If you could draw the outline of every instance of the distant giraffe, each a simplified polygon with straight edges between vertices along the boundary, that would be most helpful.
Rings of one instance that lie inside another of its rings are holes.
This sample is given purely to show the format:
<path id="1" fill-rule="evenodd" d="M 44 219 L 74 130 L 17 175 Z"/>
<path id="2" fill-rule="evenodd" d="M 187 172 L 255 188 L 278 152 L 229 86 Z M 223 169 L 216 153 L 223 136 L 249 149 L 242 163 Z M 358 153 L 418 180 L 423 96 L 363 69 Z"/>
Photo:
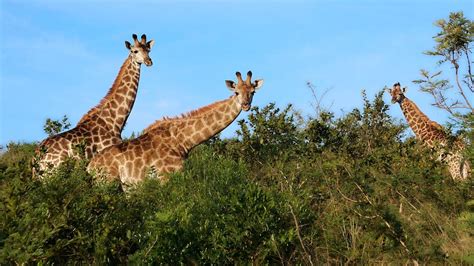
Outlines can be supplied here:
<path id="1" fill-rule="evenodd" d="M 211 104 L 175 118 L 159 120 L 147 128 L 141 136 L 133 140 L 109 147 L 97 154 L 91 161 L 88 167 L 89 172 L 96 172 L 97 176 L 106 180 L 119 179 L 125 184 L 133 184 L 141 181 L 146 177 L 147 171 L 153 169 L 159 173 L 159 178 L 163 180 L 163 174 L 180 170 L 190 150 L 223 130 L 235 120 L 242 110 L 246 111 L 250 109 L 254 93 L 263 85 L 263 80 L 259 79 L 252 83 L 251 78 L 252 74 L 249 70 L 246 81 L 242 80 L 241 74 L 237 71 L 236 75 L 238 80 L 237 84 L 229 80 L 225 81 L 227 86 L 235 94 L 228 99 Z"/>
<path id="2" fill-rule="evenodd" d="M 142 35 L 139 42 L 136 35 L 133 33 L 134 45 L 125 40 L 125 46 L 131 52 L 123 64 L 111 88 L 99 104 L 87 112 L 80 120 L 75 128 L 53 136 L 49 137 L 40 143 L 32 160 L 33 166 L 33 173 L 35 177 L 42 177 L 45 171 L 57 167 L 66 157 L 78 157 L 78 148 L 82 149 L 86 158 L 92 158 L 93 155 L 104 148 L 121 142 L 121 133 L 133 106 L 136 97 L 139 81 L 141 64 L 143 63 L 148 66 L 153 65 L 149 53 L 154 43 L 153 40 L 146 42 L 146 35 Z"/>
<path id="3" fill-rule="evenodd" d="M 404 94 L 405 88 L 401 88 L 400 83 L 394 84 L 393 89 L 389 89 L 392 99 L 392 103 L 398 102 L 407 121 L 410 127 L 413 131 L 418 139 L 422 141 L 425 145 L 436 151 L 438 159 L 447 164 L 452 178 L 455 180 L 466 180 L 470 175 L 470 164 L 468 160 L 464 160 L 463 153 L 465 146 L 462 140 L 457 138 L 450 140 L 450 136 L 446 134 L 442 126 L 431 120 L 417 107 L 415 103 L 408 99 Z"/>

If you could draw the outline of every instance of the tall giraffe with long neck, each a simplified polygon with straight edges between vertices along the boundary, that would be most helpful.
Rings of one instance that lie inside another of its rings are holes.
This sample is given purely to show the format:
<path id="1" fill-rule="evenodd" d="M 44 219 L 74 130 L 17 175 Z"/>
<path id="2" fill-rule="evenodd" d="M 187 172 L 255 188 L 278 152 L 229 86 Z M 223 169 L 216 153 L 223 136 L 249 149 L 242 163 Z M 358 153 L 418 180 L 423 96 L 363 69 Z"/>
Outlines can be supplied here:
<path id="1" fill-rule="evenodd" d="M 471 168 L 468 160 L 464 159 L 463 152 L 465 146 L 462 140 L 458 138 L 450 140 L 450 136 L 446 133 L 441 125 L 431 120 L 418 108 L 416 104 L 405 96 L 405 88 L 401 89 L 400 82 L 393 85 L 393 89 L 389 89 L 392 99 L 392 103 L 399 103 L 402 111 L 410 127 L 415 134 L 416 138 L 420 140 L 428 147 L 433 149 L 436 153 L 438 160 L 439 160 L 447 164 L 450 173 L 453 180 L 466 180 L 470 175 Z"/>
<path id="2" fill-rule="evenodd" d="M 180 170 L 190 151 L 196 146 L 216 135 L 232 123 L 242 111 L 246 111 L 250 109 L 254 93 L 263 85 L 263 80 L 259 79 L 251 82 L 252 74 L 249 70 L 245 82 L 242 78 L 240 72 L 236 73 L 238 83 L 227 80 L 226 85 L 235 94 L 228 99 L 216 102 L 175 118 L 159 120 L 147 128 L 141 136 L 133 140 L 109 147 L 97 154 L 91 161 L 88 167 L 89 172 L 95 172 L 99 177 L 107 180 L 118 179 L 125 184 L 133 184 L 145 179 L 148 170 L 153 169 L 159 173 L 159 178 L 163 180 L 164 174 Z"/>
<path id="3" fill-rule="evenodd" d="M 148 66 L 153 65 L 149 53 L 154 43 L 154 40 L 146 41 L 146 35 L 142 35 L 139 42 L 137 35 L 133 34 L 134 44 L 125 41 L 126 48 L 130 51 L 129 55 L 121 67 L 119 72 L 112 86 L 106 95 L 99 104 L 87 112 L 80 120 L 74 129 L 49 137 L 40 143 L 33 159 L 33 172 L 35 176 L 41 177 L 45 171 L 56 167 L 68 157 L 79 157 L 77 148 L 82 148 L 85 157 L 90 158 L 99 151 L 107 147 L 121 142 L 121 132 L 133 107 L 135 100 L 139 83 L 141 64 L 143 63 Z"/>

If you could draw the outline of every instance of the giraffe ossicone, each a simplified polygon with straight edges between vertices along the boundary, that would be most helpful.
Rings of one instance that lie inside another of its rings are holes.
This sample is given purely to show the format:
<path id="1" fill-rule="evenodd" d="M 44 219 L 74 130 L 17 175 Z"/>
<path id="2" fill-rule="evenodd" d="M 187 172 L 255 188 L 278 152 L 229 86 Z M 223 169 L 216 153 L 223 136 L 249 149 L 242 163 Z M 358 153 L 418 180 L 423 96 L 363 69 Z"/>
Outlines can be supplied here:
<path id="1" fill-rule="evenodd" d="M 251 82 L 252 72 L 248 71 L 245 82 L 242 78 L 240 73 L 236 72 L 237 82 L 226 80 L 226 85 L 234 94 L 228 99 L 219 101 L 173 118 L 164 118 L 157 121 L 144 130 L 143 134 L 137 138 L 104 149 L 93 158 L 88 166 L 88 171 L 96 175 L 98 179 L 112 180 L 118 179 L 125 184 L 134 184 L 145 179 L 151 169 L 157 172 L 160 179 L 165 182 L 165 174 L 180 170 L 190 151 L 196 146 L 216 135 L 232 123 L 242 111 L 246 111 L 250 109 L 254 94 L 263 84 L 262 78 Z"/>
<path id="2" fill-rule="evenodd" d="M 50 170 L 55 168 L 68 157 L 80 158 L 82 154 L 78 154 L 76 147 L 82 144 L 85 158 L 90 159 L 94 154 L 107 147 L 122 142 L 121 133 L 123 129 L 134 104 L 137 92 L 140 75 L 141 63 L 151 67 L 152 61 L 149 54 L 154 43 L 153 39 L 147 42 L 145 33 L 141 37 L 139 42 L 137 35 L 133 34 L 132 37 L 134 41 L 133 45 L 129 42 L 125 40 L 125 46 L 129 51 L 129 55 L 122 65 L 118 74 L 112 86 L 99 104 L 88 111 L 80 120 L 76 126 L 72 129 L 47 138 L 40 143 L 36 149 L 34 158 L 32 159 L 33 173 L 34 177 L 42 178 Z"/>
<path id="3" fill-rule="evenodd" d="M 463 153 L 465 146 L 464 142 L 459 138 L 453 138 L 446 133 L 443 127 L 434 121 L 430 120 L 417 106 L 414 102 L 410 100 L 404 95 L 406 88 L 402 88 L 399 83 L 395 83 L 392 89 L 387 89 L 392 98 L 392 103 L 399 103 L 402 111 L 410 127 L 413 131 L 417 139 L 419 139 L 422 143 L 436 152 L 436 158 L 441 161 L 447 164 L 451 176 L 453 180 L 466 180 L 470 177 L 471 167 L 467 158 L 464 158 Z"/>

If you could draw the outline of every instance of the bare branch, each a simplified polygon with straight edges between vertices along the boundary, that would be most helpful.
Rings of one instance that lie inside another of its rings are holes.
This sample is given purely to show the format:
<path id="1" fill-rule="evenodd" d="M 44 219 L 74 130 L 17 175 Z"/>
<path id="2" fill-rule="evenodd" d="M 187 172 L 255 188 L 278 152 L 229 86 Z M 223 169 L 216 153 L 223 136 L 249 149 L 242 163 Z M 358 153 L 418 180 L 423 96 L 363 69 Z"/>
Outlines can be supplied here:
<path id="1" fill-rule="evenodd" d="M 306 84 L 309 89 L 310 89 L 312 96 L 314 100 L 314 103 L 311 103 L 312 106 L 315 111 L 317 117 L 319 117 L 321 114 L 323 112 L 327 109 L 322 106 L 322 103 L 326 95 L 330 90 L 331 89 L 325 89 L 319 97 L 316 91 L 316 87 L 309 81 L 307 81 Z M 329 106 L 329 110 L 333 104 L 331 102 L 331 105 Z"/>
<path id="2" fill-rule="evenodd" d="M 455 64 L 455 78 L 458 88 L 460 94 L 463 98 L 465 102 L 469 109 L 471 109 L 471 112 L 474 112 L 474 110 L 472 106 L 467 98 L 461 85 L 459 81 L 459 66 L 456 61 Z"/>
<path id="3" fill-rule="evenodd" d="M 289 203 L 290 211 L 293 217 L 296 229 L 296 231 L 299 241 L 304 253 L 305 253 L 307 257 L 310 264 L 310 265 L 314 265 L 312 261 L 311 257 L 308 253 L 304 245 L 300 232 L 300 227 L 296 216 L 291 205 Z"/>
<path id="4" fill-rule="evenodd" d="M 467 85 L 471 91 L 472 92 L 474 92 L 474 77 L 471 71 L 471 63 L 469 55 L 470 51 L 468 49 L 465 53 L 467 61 L 468 75 L 467 73 L 468 80 L 471 82 L 466 82 Z"/>

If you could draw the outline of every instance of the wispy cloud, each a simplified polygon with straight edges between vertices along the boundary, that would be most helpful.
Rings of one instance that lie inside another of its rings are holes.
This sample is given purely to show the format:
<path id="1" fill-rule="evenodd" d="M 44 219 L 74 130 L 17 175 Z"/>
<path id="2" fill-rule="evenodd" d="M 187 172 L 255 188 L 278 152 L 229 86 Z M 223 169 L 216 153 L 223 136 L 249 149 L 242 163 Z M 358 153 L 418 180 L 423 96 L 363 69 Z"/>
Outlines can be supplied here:
<path id="1" fill-rule="evenodd" d="M 14 64 L 26 67 L 46 69 L 50 67 L 58 66 L 58 64 L 65 64 L 73 62 L 89 60 L 89 61 L 98 58 L 92 53 L 91 53 L 84 43 L 77 39 L 68 37 L 63 35 L 53 34 L 39 34 L 35 36 L 15 36 L 9 39 L 3 46 L 2 50 L 9 51 L 22 51 L 19 53 L 10 54 L 5 53 L 4 57 L 5 64 Z"/>
<path id="2" fill-rule="evenodd" d="M 2 11 L 2 26 L 4 29 L 3 34 L 6 38 L 1 44 L 0 48 L 2 52 L 2 62 L 8 64 L 17 64 L 22 67 L 37 67 L 46 68 L 57 64 L 96 59 L 96 55 L 91 50 L 82 39 L 78 38 L 74 33 L 61 31 L 55 31 L 51 29 L 46 29 L 35 23 L 28 16 L 22 16 L 5 11 Z"/>

